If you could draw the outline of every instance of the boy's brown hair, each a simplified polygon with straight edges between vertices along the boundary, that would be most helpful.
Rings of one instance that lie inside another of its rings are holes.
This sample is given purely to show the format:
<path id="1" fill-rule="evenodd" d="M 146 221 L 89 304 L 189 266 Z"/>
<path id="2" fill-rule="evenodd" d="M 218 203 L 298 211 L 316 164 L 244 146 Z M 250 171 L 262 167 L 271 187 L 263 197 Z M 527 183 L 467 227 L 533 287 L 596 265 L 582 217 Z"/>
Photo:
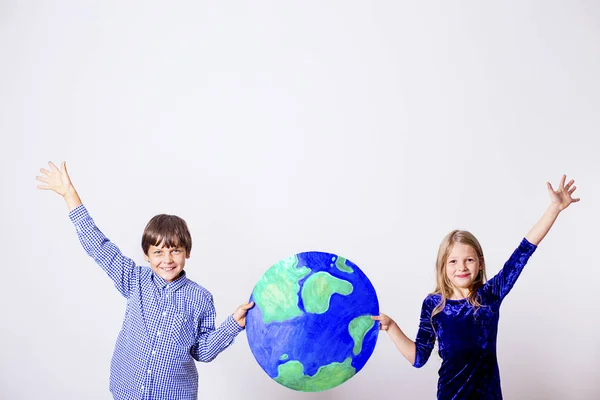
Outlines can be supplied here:
<path id="1" fill-rule="evenodd" d="M 191 236 L 186 223 L 183 219 L 174 215 L 160 214 L 155 216 L 149 221 L 144 230 L 141 243 L 144 254 L 148 255 L 149 246 L 164 246 L 168 248 L 177 247 L 181 247 L 185 249 L 187 256 L 191 251 L 192 241 Z"/>

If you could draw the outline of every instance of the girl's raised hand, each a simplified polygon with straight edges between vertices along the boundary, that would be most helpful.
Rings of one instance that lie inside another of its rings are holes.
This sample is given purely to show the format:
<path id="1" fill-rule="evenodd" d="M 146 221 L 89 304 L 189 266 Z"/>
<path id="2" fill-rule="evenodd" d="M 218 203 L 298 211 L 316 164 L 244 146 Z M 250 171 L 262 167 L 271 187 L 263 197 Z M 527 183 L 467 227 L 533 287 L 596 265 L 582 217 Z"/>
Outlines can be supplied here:
<path id="1" fill-rule="evenodd" d="M 556 191 L 548 181 L 547 185 L 551 200 L 552 204 L 557 206 L 560 212 L 566 208 L 572 203 L 580 201 L 580 198 L 573 198 L 572 195 L 576 189 L 576 186 L 574 186 L 574 179 L 570 180 L 565 186 L 566 176 L 567 175 L 563 175 L 561 179 L 557 190 Z"/>

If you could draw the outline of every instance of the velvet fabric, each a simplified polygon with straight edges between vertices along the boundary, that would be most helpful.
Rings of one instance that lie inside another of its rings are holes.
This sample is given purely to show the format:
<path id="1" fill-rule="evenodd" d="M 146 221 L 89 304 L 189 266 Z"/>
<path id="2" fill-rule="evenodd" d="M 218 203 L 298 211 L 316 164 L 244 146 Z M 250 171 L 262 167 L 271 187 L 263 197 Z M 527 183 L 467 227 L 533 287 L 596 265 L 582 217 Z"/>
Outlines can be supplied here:
<path id="1" fill-rule="evenodd" d="M 499 273 L 487 282 L 478 290 L 479 300 L 482 306 L 475 309 L 466 299 L 458 300 L 447 300 L 443 311 L 431 318 L 431 313 L 441 300 L 441 294 L 431 294 L 425 298 L 422 307 L 419 329 L 416 340 L 416 356 L 414 366 L 421 367 L 428 361 L 437 338 L 442 363 L 439 373 L 437 398 L 445 400 L 472 399 L 502 399 L 500 379 L 496 353 L 496 344 L 500 305 L 515 283 L 528 260 L 537 247 L 524 238 Z"/>

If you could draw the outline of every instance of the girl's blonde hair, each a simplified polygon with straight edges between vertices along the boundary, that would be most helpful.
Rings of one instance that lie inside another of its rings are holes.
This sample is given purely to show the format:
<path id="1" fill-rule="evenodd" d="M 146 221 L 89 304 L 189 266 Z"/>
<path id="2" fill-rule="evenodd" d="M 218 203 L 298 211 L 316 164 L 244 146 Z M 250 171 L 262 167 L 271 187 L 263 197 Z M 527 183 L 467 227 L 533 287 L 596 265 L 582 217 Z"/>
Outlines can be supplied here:
<path id="1" fill-rule="evenodd" d="M 483 253 L 480 243 L 469 231 L 453 230 L 442 241 L 439 248 L 436 263 L 436 287 L 433 293 L 441 295 L 441 300 L 431 313 L 431 318 L 442 311 L 446 305 L 446 300 L 450 298 L 454 292 L 454 289 L 446 274 L 446 267 L 448 258 L 455 243 L 460 243 L 472 247 L 476 252 L 480 266 L 480 269 L 472 285 L 469 289 L 469 294 L 466 300 L 477 310 L 481 305 L 476 291 L 487 281 Z"/>

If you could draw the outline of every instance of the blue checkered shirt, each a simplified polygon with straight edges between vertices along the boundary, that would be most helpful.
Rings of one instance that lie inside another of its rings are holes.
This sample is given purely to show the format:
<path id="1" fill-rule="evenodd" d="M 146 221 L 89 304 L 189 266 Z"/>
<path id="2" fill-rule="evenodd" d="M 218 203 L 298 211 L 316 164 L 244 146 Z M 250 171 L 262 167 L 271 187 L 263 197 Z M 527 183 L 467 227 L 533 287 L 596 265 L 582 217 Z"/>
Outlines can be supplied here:
<path id="1" fill-rule="evenodd" d="M 243 330 L 230 315 L 219 328 L 215 329 L 215 310 L 211 293 L 201 286 L 186 278 L 185 273 L 175 281 L 167 282 L 147 267 L 135 265 L 134 261 L 124 256 L 116 246 L 108 240 L 96 226 L 85 207 L 81 205 L 70 212 L 69 217 L 75 226 L 80 241 L 87 253 L 97 262 L 113 281 L 117 289 L 127 300 L 124 322 L 119 333 L 111 364 L 110 389 L 115 399 L 156 400 L 160 399 L 177 400 L 198 399 L 198 374 L 194 360 L 208 363 L 232 343 L 236 335 Z"/>

